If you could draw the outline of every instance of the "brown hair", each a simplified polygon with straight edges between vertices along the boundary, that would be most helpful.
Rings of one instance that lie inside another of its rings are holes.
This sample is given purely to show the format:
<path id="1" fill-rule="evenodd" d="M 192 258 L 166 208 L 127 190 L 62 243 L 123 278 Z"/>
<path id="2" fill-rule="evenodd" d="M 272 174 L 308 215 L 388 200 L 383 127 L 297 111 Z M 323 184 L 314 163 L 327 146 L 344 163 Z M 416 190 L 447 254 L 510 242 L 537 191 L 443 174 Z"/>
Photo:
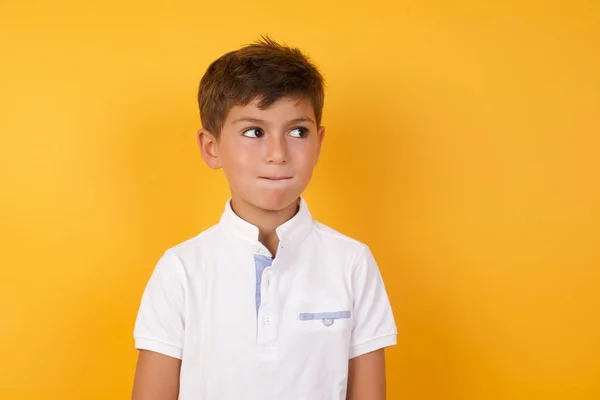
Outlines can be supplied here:
<path id="1" fill-rule="evenodd" d="M 228 113 L 233 106 L 243 106 L 258 98 L 259 108 L 267 108 L 281 97 L 291 97 L 310 101 L 314 111 L 317 126 L 320 126 L 324 101 L 324 86 L 323 77 L 315 65 L 299 49 L 280 44 L 264 36 L 255 43 L 227 53 L 211 63 L 201 80 L 198 91 L 198 103 L 203 127 L 218 137 Z"/>

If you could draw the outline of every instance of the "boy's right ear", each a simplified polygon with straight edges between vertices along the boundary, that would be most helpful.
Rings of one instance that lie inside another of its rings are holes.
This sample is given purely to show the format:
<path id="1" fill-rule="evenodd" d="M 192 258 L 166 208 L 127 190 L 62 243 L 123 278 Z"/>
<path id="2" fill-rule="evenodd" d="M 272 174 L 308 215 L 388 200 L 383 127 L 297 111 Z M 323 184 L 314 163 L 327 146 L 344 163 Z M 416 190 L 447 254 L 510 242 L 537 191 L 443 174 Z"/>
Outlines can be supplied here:
<path id="1" fill-rule="evenodd" d="M 201 153 L 203 159 L 209 167 L 216 170 L 221 168 L 221 162 L 218 151 L 218 142 L 216 137 L 206 129 L 200 129 L 197 133 L 197 140 Z"/>

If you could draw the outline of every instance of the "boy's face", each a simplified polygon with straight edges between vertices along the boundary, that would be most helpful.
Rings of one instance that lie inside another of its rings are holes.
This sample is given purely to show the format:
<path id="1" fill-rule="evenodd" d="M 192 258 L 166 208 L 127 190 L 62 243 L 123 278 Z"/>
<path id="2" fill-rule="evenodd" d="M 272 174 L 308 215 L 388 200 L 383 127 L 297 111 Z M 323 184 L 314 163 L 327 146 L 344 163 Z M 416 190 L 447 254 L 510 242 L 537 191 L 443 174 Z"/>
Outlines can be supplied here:
<path id="1" fill-rule="evenodd" d="M 281 98 L 266 109 L 262 110 L 258 107 L 256 101 L 244 106 L 234 106 L 228 114 L 217 141 L 209 132 L 201 130 L 198 136 L 203 158 L 212 169 L 223 168 L 231 189 L 234 203 L 244 203 L 257 208 L 270 211 L 279 211 L 291 205 L 302 193 L 309 183 L 314 168 L 318 160 L 325 129 L 316 125 L 314 111 L 309 101 L 286 98 Z"/>

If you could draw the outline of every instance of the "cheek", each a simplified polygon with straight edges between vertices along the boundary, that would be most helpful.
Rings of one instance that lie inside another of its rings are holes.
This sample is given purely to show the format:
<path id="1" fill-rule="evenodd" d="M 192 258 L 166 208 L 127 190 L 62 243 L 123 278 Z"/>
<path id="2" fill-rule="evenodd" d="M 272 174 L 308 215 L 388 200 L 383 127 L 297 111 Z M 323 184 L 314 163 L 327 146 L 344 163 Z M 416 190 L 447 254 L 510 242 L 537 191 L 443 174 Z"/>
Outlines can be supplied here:
<path id="1" fill-rule="evenodd" d="M 302 170 L 309 171 L 314 167 L 317 159 L 317 154 L 316 147 L 313 143 L 309 143 L 311 144 L 296 147 L 294 160 L 295 159 L 296 163 Z"/>
<path id="2" fill-rule="evenodd" d="M 222 157 L 223 161 L 223 168 L 231 174 L 241 175 L 245 173 L 252 172 L 255 166 L 258 155 L 256 149 L 249 147 L 239 146 L 233 149 L 230 149 L 224 157 Z"/>

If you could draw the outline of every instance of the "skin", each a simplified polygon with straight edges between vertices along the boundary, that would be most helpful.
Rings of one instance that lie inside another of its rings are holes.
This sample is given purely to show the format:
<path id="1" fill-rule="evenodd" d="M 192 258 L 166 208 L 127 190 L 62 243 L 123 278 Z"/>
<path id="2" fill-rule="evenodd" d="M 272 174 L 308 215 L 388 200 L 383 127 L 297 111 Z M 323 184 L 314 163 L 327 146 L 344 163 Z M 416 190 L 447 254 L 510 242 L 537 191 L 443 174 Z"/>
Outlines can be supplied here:
<path id="1" fill-rule="evenodd" d="M 133 387 L 132 400 L 177 400 L 179 395 L 179 377 L 181 365 L 181 360 L 151 351 L 141 350 L 139 353 Z"/>
<path id="2" fill-rule="evenodd" d="M 309 183 L 318 160 L 325 131 L 324 127 L 317 127 L 312 107 L 309 102 L 286 98 L 282 98 L 265 110 L 261 110 L 254 102 L 244 106 L 234 106 L 230 111 L 218 138 L 210 132 L 203 130 L 198 131 L 198 141 L 204 161 L 213 169 L 223 169 L 231 188 L 232 208 L 237 215 L 259 228 L 259 239 L 271 252 L 274 257 L 278 242 L 275 228 L 292 218 L 297 211 L 299 197 Z"/>
<path id="3" fill-rule="evenodd" d="M 365 354 L 350 360 L 349 367 L 347 395 L 346 400 L 386 400 L 386 394 L 385 357 L 384 349 L 381 349 Z"/>
<path id="4" fill-rule="evenodd" d="M 223 169 L 231 189 L 232 209 L 238 216 L 259 228 L 259 239 L 275 258 L 279 241 L 275 229 L 297 214 L 299 198 L 309 183 L 320 155 L 326 128 L 317 125 L 310 102 L 283 97 L 265 109 L 260 109 L 255 101 L 243 106 L 235 106 L 230 110 L 218 136 L 204 129 L 198 131 L 197 137 L 202 157 L 211 169 Z M 181 361 L 151 351 L 140 351 L 134 384 L 133 400 L 176 400 L 179 392 L 179 376 Z M 348 400 L 385 400 L 385 362 L 383 349 L 351 359 L 349 363 Z"/>

